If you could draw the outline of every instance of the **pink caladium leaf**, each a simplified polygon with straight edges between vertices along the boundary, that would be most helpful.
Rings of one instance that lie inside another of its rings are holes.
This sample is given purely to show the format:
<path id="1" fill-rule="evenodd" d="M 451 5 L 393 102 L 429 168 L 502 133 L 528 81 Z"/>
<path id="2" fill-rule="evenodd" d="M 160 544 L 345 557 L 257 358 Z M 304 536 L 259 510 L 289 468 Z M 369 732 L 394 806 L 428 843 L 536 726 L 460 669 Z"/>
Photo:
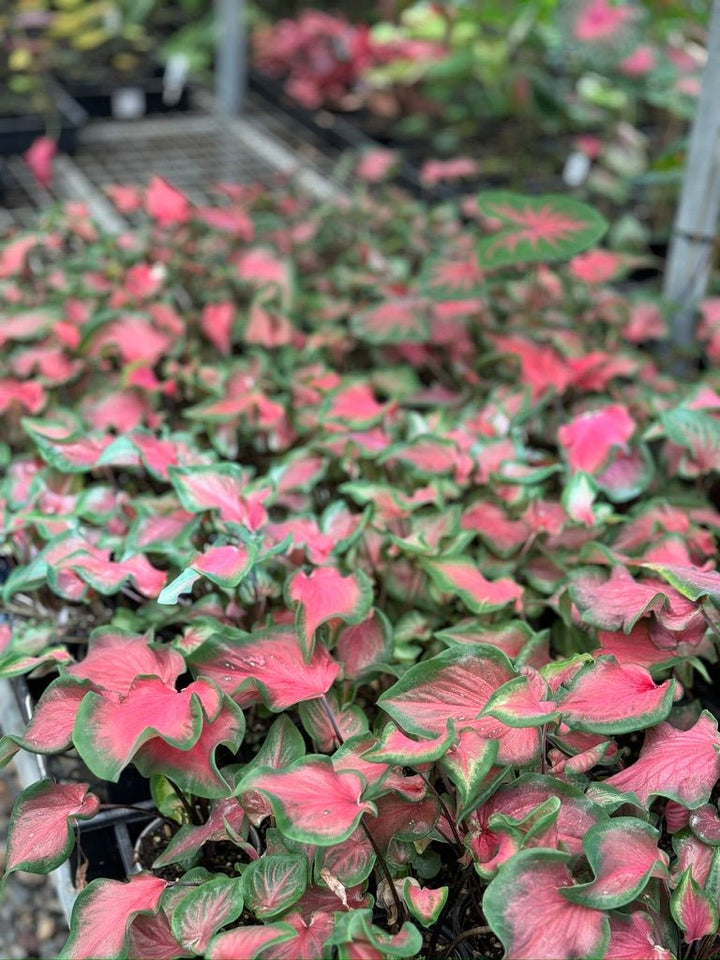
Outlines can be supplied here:
<path id="1" fill-rule="evenodd" d="M 245 925 L 219 934 L 212 939 L 205 954 L 208 960 L 255 960 L 264 948 L 281 944 L 288 940 L 294 940 L 298 937 L 296 930 L 286 922 L 264 925 Z"/>
<path id="2" fill-rule="evenodd" d="M 266 853 L 257 860 L 245 867 L 241 879 L 241 887 L 247 909 L 252 911 L 258 919 L 272 918 L 286 911 L 301 898 L 308 884 L 308 863 L 306 857 L 300 854 L 270 855 Z"/>
<path id="3" fill-rule="evenodd" d="M 218 876 L 207 880 L 185 894 L 173 907 L 170 920 L 172 934 L 183 948 L 192 950 L 194 955 L 204 953 L 211 939 L 219 929 L 237 919 L 242 913 L 244 904 L 242 888 L 242 878 Z"/>
<path id="4" fill-rule="evenodd" d="M 180 225 L 186 223 L 190 217 L 190 205 L 186 196 L 159 176 L 155 176 L 149 183 L 145 193 L 145 208 L 149 216 L 162 228 Z"/>
<path id="5" fill-rule="evenodd" d="M 523 593 L 522 588 L 512 580 L 505 578 L 492 582 L 485 578 L 474 563 L 463 556 L 459 555 L 423 561 L 423 567 L 429 575 L 432 581 L 441 591 L 459 597 L 473 613 L 485 613 L 499 609 L 512 602 L 518 609 Z"/>
<path id="6" fill-rule="evenodd" d="M 334 567 L 318 567 L 308 574 L 301 570 L 296 572 L 288 581 L 285 589 L 288 603 L 296 612 L 295 624 L 301 647 L 307 661 L 313 653 L 315 633 L 318 627 L 329 620 L 338 619 L 350 624 L 357 624 L 366 618 L 372 604 L 373 594 L 371 580 L 360 570 L 344 577 Z"/>
<path id="7" fill-rule="evenodd" d="M 133 683 L 126 695 L 88 693 L 80 706 L 75 724 L 74 743 L 85 763 L 99 777 L 116 783 L 121 772 L 143 743 L 158 735 L 173 746 L 189 749 L 197 742 L 202 730 L 203 714 L 199 693 L 205 691 L 206 681 L 197 681 L 179 692 L 155 677 L 140 676 Z"/>
<path id="8" fill-rule="evenodd" d="M 453 722 L 449 719 L 447 732 L 434 739 L 417 741 L 409 738 L 394 723 L 389 723 L 384 727 L 378 745 L 362 754 L 365 759 L 408 766 L 427 763 L 440 759 L 454 743 L 456 736 Z"/>
<path id="9" fill-rule="evenodd" d="M 138 676 L 155 676 L 170 686 L 185 670 L 184 658 L 176 651 L 160 644 L 150 643 L 148 636 L 141 636 L 117 629 L 100 628 L 91 633 L 87 653 L 83 660 L 66 668 L 65 672 L 76 678 L 88 680 L 97 688 L 126 695 Z"/>
<path id="10" fill-rule="evenodd" d="M 561 695 L 558 704 L 564 722 L 572 729 L 594 733 L 621 734 L 655 725 L 667 717 L 672 707 L 677 683 L 673 679 L 656 686 L 649 671 L 640 665 L 619 663 L 614 657 L 601 657 L 585 666 L 570 681 L 567 692 Z"/>
<path id="11" fill-rule="evenodd" d="M 341 842 L 349 837 L 365 813 L 377 814 L 377 808 L 372 802 L 360 800 L 366 783 L 362 776 L 352 771 L 335 772 L 330 758 L 322 756 L 308 756 L 297 761 L 284 770 L 261 768 L 254 770 L 240 782 L 239 791 L 256 790 L 268 798 L 279 828 L 289 837 L 300 842 L 324 846 Z"/>
<path id="12" fill-rule="evenodd" d="M 245 495 L 250 479 L 248 471 L 229 461 L 218 464 L 169 468 L 170 479 L 184 508 L 192 513 L 200 513 L 211 510 L 217 511 L 222 520 L 244 525 L 254 530 L 266 522 L 266 514 L 261 505 Z"/>
<path id="13" fill-rule="evenodd" d="M 608 915 L 603 911 L 572 903 L 561 893 L 574 883 L 567 865 L 571 855 L 555 850 L 521 850 L 503 865 L 488 887 L 483 898 L 483 910 L 491 927 L 502 942 L 508 955 L 517 960 L 536 960 L 540 957 L 552 957 L 558 960 L 574 960 L 602 957 L 609 939 Z"/>
<path id="14" fill-rule="evenodd" d="M 637 760 L 625 769 L 608 778 L 603 784 L 625 793 L 635 794 L 641 805 L 646 805 L 652 796 L 663 796 L 682 804 L 693 810 L 708 802 L 712 790 L 720 775 L 720 740 L 716 719 L 707 711 L 703 711 L 697 722 L 689 730 L 679 730 L 663 722 L 646 731 L 644 743 Z M 592 797 L 592 786 L 588 794 Z"/>
<path id="15" fill-rule="evenodd" d="M 566 454 L 568 462 L 572 470 L 593 474 L 600 470 L 607 462 L 611 453 L 615 448 L 626 452 L 628 443 L 637 426 L 624 405 L 611 405 L 600 409 L 581 414 L 560 427 L 558 434 L 558 441 Z"/>
<path id="16" fill-rule="evenodd" d="M 407 920 L 397 933 L 391 934 L 372 923 L 372 911 L 357 909 L 336 916 L 336 920 L 331 941 L 338 951 L 338 956 L 346 960 L 394 960 L 394 958 L 408 958 L 420 955 L 423 944 L 423 937 L 414 925 Z"/>
<path id="17" fill-rule="evenodd" d="M 279 712 L 302 701 L 319 697 L 329 690 L 339 673 L 339 667 L 324 646 L 316 645 L 309 660 L 305 661 L 294 629 L 286 624 L 234 638 L 231 642 L 225 642 L 220 635 L 213 635 L 187 656 L 188 664 L 195 674 L 211 679 L 242 706 L 262 699 L 271 710 Z"/>
<path id="18" fill-rule="evenodd" d="M 75 841 L 73 821 L 90 819 L 98 813 L 100 806 L 99 798 L 88 792 L 88 784 L 56 784 L 50 780 L 42 780 L 25 789 L 15 803 L 8 827 L 7 853 L 5 865 L 6 874 L 16 870 L 23 870 L 34 873 L 48 873 L 68 858 L 74 846 Z"/>
<path id="19" fill-rule="evenodd" d="M 227 545 L 212 546 L 202 554 L 198 555 L 182 573 L 164 588 L 158 597 L 158 603 L 163 604 L 176 603 L 179 596 L 190 591 L 194 583 L 203 576 L 225 589 L 232 589 L 249 573 L 255 563 L 256 551 L 251 547 Z"/>
<path id="20" fill-rule="evenodd" d="M 23 748 L 32 752 L 47 754 L 62 752 L 71 746 L 73 730 L 78 710 L 83 699 L 92 686 L 90 681 L 76 679 L 72 677 L 61 677 L 51 683 L 43 693 L 26 727 L 23 735 L 8 735 L 10 739 Z"/>
<path id="21" fill-rule="evenodd" d="M 346 889 L 363 883 L 371 873 L 376 861 L 376 856 L 370 841 L 364 831 L 359 826 L 346 841 L 329 847 L 318 847 L 315 854 L 314 865 L 314 876 L 319 877 L 331 877 L 343 885 Z"/>
<path id="22" fill-rule="evenodd" d="M 423 926 L 428 927 L 436 922 L 448 898 L 449 889 L 446 885 L 438 888 L 423 887 L 413 878 L 406 878 L 403 887 L 403 897 L 406 904 L 412 914 Z"/>
<path id="23" fill-rule="evenodd" d="M 418 297 L 406 297 L 395 299 L 391 299 L 355 314 L 351 319 L 351 331 L 357 339 L 374 344 L 422 343 L 430 340 L 430 303 L 426 299 Z"/>
<path id="24" fill-rule="evenodd" d="M 225 746 L 235 753 L 242 742 L 245 732 L 245 719 L 242 710 L 228 697 L 224 697 L 219 714 L 210 722 L 206 717 L 198 741 L 188 749 L 173 746 L 160 737 L 154 737 L 143 744 L 135 753 L 133 759 L 135 766 L 143 776 L 164 775 L 188 793 L 207 798 L 221 798 L 227 795 L 231 788 L 218 768 L 215 754 L 218 747 Z"/>
<path id="25" fill-rule="evenodd" d="M 630 632 L 639 620 L 650 613 L 662 610 L 668 603 L 668 597 L 654 585 L 636 581 L 624 566 L 613 566 L 609 580 L 600 570 L 583 570 L 572 576 L 570 587 L 570 597 L 577 606 L 585 622 L 605 630 Z"/>
<path id="26" fill-rule="evenodd" d="M 206 823 L 198 826 L 186 824 L 172 837 L 168 845 L 153 863 L 154 868 L 188 859 L 197 853 L 205 843 L 225 841 L 230 838 L 231 832 L 236 835 L 241 833 L 245 819 L 245 812 L 239 801 L 233 797 L 217 800 L 213 803 Z"/>
<path id="27" fill-rule="evenodd" d="M 674 956 L 673 952 L 662 945 L 660 941 L 663 935 L 658 935 L 650 916 L 643 911 L 634 911 L 628 918 L 617 913 L 610 918 L 610 939 L 604 956 L 606 960 L 673 960 Z"/>
<path id="28" fill-rule="evenodd" d="M 689 813 L 689 817 L 688 824 L 695 835 L 697 837 L 705 843 L 712 846 L 720 846 L 720 819 L 717 808 L 713 805 L 709 804 L 705 804 Z"/>
<path id="29" fill-rule="evenodd" d="M 30 435 L 43 459 L 52 466 L 63 472 L 84 473 L 94 468 L 97 464 L 104 450 L 112 441 L 112 436 L 99 434 L 89 434 L 79 428 L 75 429 L 65 424 L 44 420 L 25 418 L 23 422 L 23 429 Z"/>
<path id="30" fill-rule="evenodd" d="M 607 229 L 606 220 L 590 207 L 565 195 L 548 195 L 537 197 L 528 197 L 505 191 L 489 191 L 478 194 L 477 203 L 483 216 L 501 223 L 500 231 L 479 241 L 477 248 L 481 267 L 490 268 L 529 262 L 566 259 L 596 243 Z"/>
<path id="31" fill-rule="evenodd" d="M 591 882 L 565 887 L 561 892 L 569 901 L 601 910 L 614 909 L 630 903 L 641 894 L 651 877 L 668 878 L 667 855 L 658 849 L 659 832 L 639 819 L 630 817 L 617 817 L 590 827 L 582 844 L 595 876 Z"/>
<path id="32" fill-rule="evenodd" d="M 127 955 L 130 922 L 140 913 L 156 913 L 167 881 L 143 872 L 134 876 L 127 883 L 106 879 L 96 879 L 80 892 L 73 908 L 69 935 L 60 955 L 63 960 L 90 960 L 101 957 L 110 960 L 120 960 Z"/>
<path id="33" fill-rule="evenodd" d="M 205 305 L 203 309 L 200 320 L 201 329 L 207 338 L 217 349 L 221 353 L 225 355 L 229 354 L 231 349 L 232 330 L 236 314 L 236 307 L 232 302 L 227 301 Z"/>
<path id="34" fill-rule="evenodd" d="M 336 655 L 343 665 L 346 679 L 359 680 L 378 669 L 381 664 L 391 659 L 392 647 L 392 629 L 388 620 L 381 611 L 375 610 L 366 618 L 357 624 L 344 627 L 339 633 L 335 649 Z"/>
<path id="35" fill-rule="evenodd" d="M 176 960 L 180 958 L 194 956 L 191 952 L 184 949 L 173 935 L 168 918 L 161 908 L 155 915 L 139 914 L 132 921 L 129 928 L 129 936 L 128 957 L 141 957 L 145 960 Z"/>
<path id="36" fill-rule="evenodd" d="M 463 819 L 484 800 L 482 789 L 496 762 L 498 751 L 498 741 L 485 738 L 475 730 L 468 728 L 460 731 L 456 742 L 440 760 L 440 767 L 456 787 L 459 801 L 458 820 Z"/>
<path id="37" fill-rule="evenodd" d="M 687 867 L 683 872 L 676 887 L 671 896 L 670 907 L 673 918 L 683 932 L 683 938 L 687 944 L 716 933 L 718 928 L 718 909 L 715 902 L 702 889 L 692 875 L 691 868 Z"/>

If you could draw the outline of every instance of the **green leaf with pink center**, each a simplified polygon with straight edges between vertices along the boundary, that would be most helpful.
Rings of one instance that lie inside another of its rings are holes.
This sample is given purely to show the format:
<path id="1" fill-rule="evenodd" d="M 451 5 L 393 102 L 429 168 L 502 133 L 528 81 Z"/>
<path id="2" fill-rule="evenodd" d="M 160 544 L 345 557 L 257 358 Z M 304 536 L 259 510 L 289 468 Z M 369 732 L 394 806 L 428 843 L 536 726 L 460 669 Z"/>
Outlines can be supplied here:
<path id="1" fill-rule="evenodd" d="M 191 888 L 173 907 L 170 918 L 172 934 L 183 947 L 193 951 L 193 955 L 204 953 L 210 941 L 219 929 L 240 917 L 243 910 L 242 878 L 219 876 L 207 880 L 195 888 Z"/>
<path id="2" fill-rule="evenodd" d="M 68 938 L 60 955 L 61 960 L 92 960 L 97 957 L 106 960 L 119 960 L 127 956 L 129 927 L 133 919 L 140 914 L 157 912 L 161 895 L 167 886 L 167 881 L 143 872 L 134 876 L 126 883 L 107 879 L 96 879 L 80 892 L 73 907 Z"/>
<path id="3" fill-rule="evenodd" d="M 297 934 L 294 928 L 287 923 L 281 923 L 265 925 L 244 925 L 231 930 L 222 932 L 212 939 L 206 952 L 207 960 L 256 960 L 263 948 L 282 944 L 286 941 L 296 939 Z"/>
<path id="4" fill-rule="evenodd" d="M 241 780 L 238 793 L 254 789 L 267 797 L 279 828 L 291 839 L 323 846 L 341 842 L 350 836 L 365 813 L 376 814 L 377 810 L 373 803 L 361 800 L 365 785 L 365 778 L 353 771 L 335 771 L 330 758 L 321 756 L 308 756 L 297 761 L 285 769 L 257 768 Z"/>
<path id="5" fill-rule="evenodd" d="M 258 919 L 272 918 L 284 912 L 300 899 L 308 886 L 308 865 L 306 857 L 300 854 L 270 855 L 266 853 L 258 859 L 246 866 L 241 877 L 241 886 L 247 908 L 253 912 Z"/>
<path id="6" fill-rule="evenodd" d="M 491 695 L 483 711 L 483 715 L 494 716 L 510 727 L 521 727 L 542 726 L 549 722 L 557 720 L 560 715 L 553 700 L 549 686 L 537 672 L 532 672 L 509 680 Z"/>
<path id="7" fill-rule="evenodd" d="M 423 887 L 413 878 L 409 877 L 404 880 L 403 891 L 403 898 L 412 915 L 425 927 L 431 926 L 437 921 L 448 898 L 449 889 L 446 885 L 438 888 Z"/>
<path id="8" fill-rule="evenodd" d="M 367 760 L 397 764 L 405 766 L 412 766 L 436 761 L 445 754 L 455 741 L 456 735 L 453 722 L 449 719 L 446 732 L 431 740 L 413 740 L 406 735 L 393 723 L 388 723 L 383 729 L 380 740 L 376 746 L 362 755 Z"/>
<path id="9" fill-rule="evenodd" d="M 605 630 L 630 632 L 639 620 L 653 612 L 658 612 L 668 605 L 667 594 L 657 589 L 656 585 L 635 580 L 626 567 L 618 565 L 613 567 L 609 579 L 604 572 L 594 568 L 582 570 L 572 576 L 569 592 L 571 600 L 576 604 L 585 622 Z"/>
<path id="10" fill-rule="evenodd" d="M 566 195 L 548 195 L 529 197 L 507 191 L 489 191 L 478 194 L 477 204 L 482 214 L 487 218 L 500 223 L 500 231 L 479 240 L 477 248 L 481 268 L 487 269 L 530 262 L 566 259 L 595 244 L 607 229 L 607 221 L 592 208 Z"/>
<path id="11" fill-rule="evenodd" d="M 588 664 L 573 677 L 566 692 L 560 695 L 558 706 L 564 722 L 572 729 L 591 733 L 620 734 L 642 729 L 659 723 L 668 716 L 672 707 L 676 688 L 675 680 L 668 680 L 659 685 L 655 684 L 648 670 L 635 663 L 620 663 L 613 657 L 599 657 L 596 662 Z"/>
<path id="12" fill-rule="evenodd" d="M 572 902 L 602 910 L 614 909 L 630 903 L 640 895 L 652 877 L 668 880 L 667 855 L 658 848 L 659 832 L 639 819 L 630 817 L 618 817 L 595 825 L 588 830 L 583 841 L 586 856 L 595 876 L 591 882 L 576 885 L 563 889 L 563 895 Z"/>
<path id="13" fill-rule="evenodd" d="M 296 629 L 306 661 L 311 658 L 317 628 L 330 620 L 338 619 L 350 624 L 357 624 L 364 620 L 372 606 L 373 590 L 369 578 L 360 570 L 343 577 L 338 570 L 332 567 L 318 567 L 308 574 L 301 570 L 296 572 L 286 583 L 286 595 L 289 606 L 296 611 Z"/>
<path id="14" fill-rule="evenodd" d="M 78 820 L 86 820 L 96 816 L 100 807 L 100 800 L 88 791 L 88 783 L 57 784 L 50 780 L 41 780 L 27 788 L 21 793 L 14 805 L 8 827 L 7 853 L 5 863 L 6 875 L 16 870 L 23 870 L 34 873 L 48 873 L 67 860 L 75 844 L 74 822 Z"/>
<path id="15" fill-rule="evenodd" d="M 486 890 L 483 899 L 483 910 L 490 926 L 503 943 L 507 955 L 516 960 L 537 960 L 542 957 L 551 957 L 555 960 L 592 960 L 603 956 L 609 937 L 609 924 L 606 912 L 570 902 L 562 893 L 574 884 L 569 868 L 570 855 L 556 850 L 530 849 L 521 851 L 504 863 Z"/>

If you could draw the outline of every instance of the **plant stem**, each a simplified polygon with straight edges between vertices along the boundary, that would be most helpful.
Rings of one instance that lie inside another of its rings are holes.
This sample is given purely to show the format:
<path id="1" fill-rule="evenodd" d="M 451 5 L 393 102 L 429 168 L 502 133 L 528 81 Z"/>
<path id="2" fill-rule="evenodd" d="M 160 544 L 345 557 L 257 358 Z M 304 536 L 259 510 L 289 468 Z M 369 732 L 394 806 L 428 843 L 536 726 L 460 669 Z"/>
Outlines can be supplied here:
<path id="1" fill-rule="evenodd" d="M 464 849 L 464 844 L 457 830 L 455 822 L 447 805 L 439 792 L 424 773 L 417 771 L 423 780 L 428 788 L 434 795 L 438 802 L 450 826 L 454 839 L 461 851 Z"/>
<path id="2" fill-rule="evenodd" d="M 343 745 L 345 741 L 336 721 L 331 707 L 325 694 L 323 694 L 318 698 L 333 730 L 339 746 Z"/>
<path id="3" fill-rule="evenodd" d="M 491 928 L 488 926 L 477 926 L 465 931 L 457 936 L 446 948 L 441 955 L 440 960 L 447 960 L 455 947 L 465 940 L 473 936 L 477 936 L 491 932 Z"/>
<path id="4" fill-rule="evenodd" d="M 168 782 L 177 796 L 189 818 L 189 822 L 192 824 L 196 824 L 196 815 L 189 802 L 183 793 L 173 781 L 167 778 Z"/>

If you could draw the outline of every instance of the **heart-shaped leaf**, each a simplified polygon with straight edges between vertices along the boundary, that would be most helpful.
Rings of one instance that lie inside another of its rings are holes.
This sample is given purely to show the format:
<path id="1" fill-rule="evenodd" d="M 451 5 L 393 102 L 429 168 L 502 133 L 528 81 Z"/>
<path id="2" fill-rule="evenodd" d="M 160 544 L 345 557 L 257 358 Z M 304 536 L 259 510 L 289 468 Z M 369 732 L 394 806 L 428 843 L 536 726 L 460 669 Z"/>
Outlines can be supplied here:
<path id="1" fill-rule="evenodd" d="M 88 791 L 88 784 L 56 784 L 50 780 L 42 780 L 23 790 L 15 803 L 8 827 L 7 856 L 5 865 L 6 874 L 19 869 L 34 873 L 48 873 L 68 858 L 74 846 L 75 840 L 73 820 L 86 820 L 96 816 L 100 807 L 100 800 Z"/>
<path id="2" fill-rule="evenodd" d="M 192 950 L 195 955 L 204 953 L 211 939 L 219 929 L 241 916 L 243 908 L 242 878 L 216 877 L 206 881 L 183 896 L 178 903 L 174 904 L 171 914 L 171 929 L 174 936 L 185 948 Z"/>
<path id="3" fill-rule="evenodd" d="M 372 583 L 361 570 L 344 577 L 333 567 L 318 567 L 309 574 L 299 570 L 287 581 L 286 590 L 288 602 L 296 611 L 296 629 L 305 658 L 309 660 L 313 650 L 315 632 L 320 625 L 336 617 L 350 624 L 360 623 L 368 615 L 373 599 Z"/>
<path id="4" fill-rule="evenodd" d="M 284 912 L 304 894 L 308 881 L 308 866 L 306 858 L 302 855 L 271 855 L 265 854 L 244 869 L 241 879 L 241 885 L 247 908 L 255 913 L 258 919 L 270 918 Z"/>
<path id="5" fill-rule="evenodd" d="M 461 556 L 447 556 L 437 559 L 423 561 L 423 566 L 436 586 L 442 591 L 459 597 L 472 612 L 483 613 L 499 609 L 509 603 L 518 604 L 522 596 L 522 588 L 507 577 L 493 582 L 487 580 L 473 563 Z"/>
<path id="6" fill-rule="evenodd" d="M 603 217 L 590 207 L 566 195 L 546 195 L 538 197 L 527 197 L 506 191 L 488 191 L 478 195 L 477 204 L 484 216 L 502 222 L 500 231 L 479 241 L 477 247 L 481 268 L 490 268 L 527 262 L 566 259 L 595 244 L 606 231 L 607 224 Z"/>

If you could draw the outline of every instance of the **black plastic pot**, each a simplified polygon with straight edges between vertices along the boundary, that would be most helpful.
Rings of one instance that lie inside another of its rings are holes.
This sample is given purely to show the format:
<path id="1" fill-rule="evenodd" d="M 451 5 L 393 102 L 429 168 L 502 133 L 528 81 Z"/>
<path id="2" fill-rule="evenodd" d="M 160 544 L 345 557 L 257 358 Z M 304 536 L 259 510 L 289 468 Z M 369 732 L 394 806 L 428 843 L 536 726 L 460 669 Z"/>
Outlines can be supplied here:
<path id="1" fill-rule="evenodd" d="M 15 154 L 24 153 L 36 139 L 46 135 L 48 128 L 47 118 L 40 114 L 31 114 L 23 116 L 14 116 L 0 115 L 0 155 L 5 156 Z M 54 87 L 52 93 L 59 114 L 60 124 L 60 131 L 57 139 L 58 149 L 71 155 L 76 152 L 78 132 L 87 121 L 87 112 L 61 87 Z"/>

